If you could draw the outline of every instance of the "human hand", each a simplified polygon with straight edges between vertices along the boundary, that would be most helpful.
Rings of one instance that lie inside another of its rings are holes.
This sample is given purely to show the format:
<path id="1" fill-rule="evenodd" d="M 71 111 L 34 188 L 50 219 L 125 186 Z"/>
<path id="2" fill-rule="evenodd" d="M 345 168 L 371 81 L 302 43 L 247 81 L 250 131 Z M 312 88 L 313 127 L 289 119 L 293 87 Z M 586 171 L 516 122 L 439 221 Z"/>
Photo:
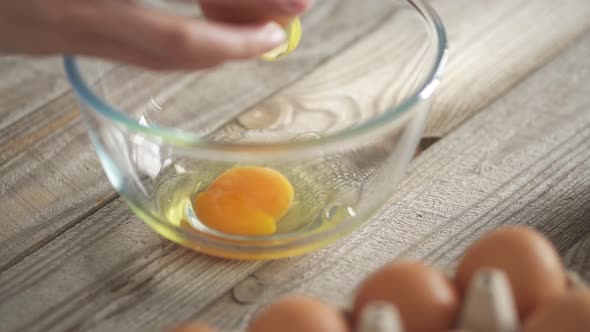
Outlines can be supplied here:
<path id="1" fill-rule="evenodd" d="M 67 54 L 99 57 L 138 65 L 158 70 L 203 69 L 228 61 L 256 57 L 280 45 L 286 37 L 282 28 L 267 18 L 293 17 L 307 9 L 311 0 L 200 0 L 205 12 L 212 20 L 197 20 L 160 11 L 140 5 L 140 1 L 128 0 L 0 0 L 0 53 L 44 55 Z M 252 13 L 247 20 L 240 20 L 234 13 Z"/>

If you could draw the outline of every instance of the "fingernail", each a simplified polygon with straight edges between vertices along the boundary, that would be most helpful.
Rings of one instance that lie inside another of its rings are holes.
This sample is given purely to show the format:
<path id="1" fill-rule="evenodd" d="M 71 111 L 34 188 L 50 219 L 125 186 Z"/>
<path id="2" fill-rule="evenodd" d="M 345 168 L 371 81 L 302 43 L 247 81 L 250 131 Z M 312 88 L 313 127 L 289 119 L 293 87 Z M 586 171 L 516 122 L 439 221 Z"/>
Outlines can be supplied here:
<path id="1" fill-rule="evenodd" d="M 274 22 L 269 22 L 271 23 L 266 24 L 260 33 L 260 37 L 265 40 L 274 45 L 278 45 L 286 41 L 287 37 L 286 33 L 282 27 L 278 24 Z"/>
<path id="2" fill-rule="evenodd" d="M 311 0 L 282 0 L 281 3 L 282 6 L 286 12 L 295 14 L 303 11 L 310 7 L 313 1 Z"/>

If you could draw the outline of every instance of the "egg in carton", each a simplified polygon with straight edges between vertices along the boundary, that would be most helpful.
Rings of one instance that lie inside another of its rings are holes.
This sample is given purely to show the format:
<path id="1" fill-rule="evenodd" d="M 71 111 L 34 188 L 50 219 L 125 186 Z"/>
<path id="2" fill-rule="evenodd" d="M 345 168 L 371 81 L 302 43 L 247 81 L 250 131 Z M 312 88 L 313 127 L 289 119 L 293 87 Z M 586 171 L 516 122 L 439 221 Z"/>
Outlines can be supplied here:
<path id="1" fill-rule="evenodd" d="M 508 278 L 503 271 L 496 269 L 482 269 L 476 273 L 465 295 L 462 305 L 460 314 L 455 332 L 519 332 L 520 324 L 514 298 Z M 361 316 L 356 332 L 404 332 L 401 315 L 394 305 L 384 302 L 375 302 L 367 305 Z M 574 289 L 588 287 L 576 273 L 569 271 L 568 276 L 568 287 Z"/>

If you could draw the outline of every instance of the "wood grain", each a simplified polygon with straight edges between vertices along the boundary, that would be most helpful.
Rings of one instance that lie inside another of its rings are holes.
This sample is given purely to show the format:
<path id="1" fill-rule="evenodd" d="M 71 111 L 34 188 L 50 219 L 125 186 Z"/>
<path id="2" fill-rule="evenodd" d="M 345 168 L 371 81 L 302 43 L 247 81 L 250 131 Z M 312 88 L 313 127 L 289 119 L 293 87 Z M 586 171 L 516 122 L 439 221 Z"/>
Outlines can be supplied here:
<path id="1" fill-rule="evenodd" d="M 15 265 L 0 275 L 0 331 L 21 328 L 50 331 L 77 329 L 101 331 L 114 330 L 158 330 L 171 323 L 191 317 L 200 317 L 232 329 L 244 326 L 250 314 L 278 294 L 295 290 L 324 296 L 335 303 L 344 304 L 347 296 L 341 291 L 353 285 L 371 269 L 401 253 L 414 257 L 426 257 L 433 251 L 429 260 L 441 264 L 452 261 L 461 247 L 454 247 L 463 236 L 465 244 L 482 231 L 500 223 L 525 221 L 545 230 L 564 250 L 589 230 L 580 220 L 587 217 L 587 193 L 583 185 L 573 186 L 587 177 L 586 147 L 582 138 L 588 135 L 587 86 L 574 83 L 588 81 L 588 73 L 580 68 L 590 53 L 587 38 L 582 44 L 557 60 L 469 123 L 466 127 L 437 143 L 416 160 L 400 191 L 382 214 L 349 239 L 309 256 L 272 263 L 256 273 L 265 264 L 222 261 L 183 250 L 163 240 L 138 221 L 108 187 L 84 138 L 83 130 L 77 121 L 56 120 L 39 124 L 40 128 L 49 127 L 52 121 L 65 121 L 64 129 L 47 136 L 35 137 L 2 164 L 0 207 L 8 226 L 0 229 L 2 236 L 1 261 Z M 499 95 L 545 61 L 588 24 L 583 18 L 590 6 L 586 1 L 566 1 L 556 10 L 552 1 L 522 2 L 506 1 L 466 1 L 436 3 L 453 33 L 451 43 L 466 46 L 454 49 L 455 57 L 470 59 L 470 46 L 476 41 L 487 40 L 478 52 L 504 47 L 515 53 L 511 67 L 490 67 L 489 63 L 455 62 L 441 94 L 436 112 L 460 111 L 472 114 Z M 507 35 L 523 42 L 514 32 L 534 17 L 539 24 L 529 24 L 526 37 L 544 41 L 534 45 L 536 57 L 520 52 L 522 44 L 507 42 Z M 58 120 L 76 107 L 64 98 L 52 102 Z M 490 23 L 502 20 L 502 34 L 490 27 Z M 564 222 L 571 209 L 580 215 L 568 223 Z M 472 90 L 466 82 L 485 81 Z M 73 178 L 64 180 L 59 171 L 63 169 Z M 72 200 L 65 202 L 61 191 L 71 194 Z M 576 199 L 566 200 L 561 195 L 571 192 Z M 465 34 L 465 25 L 480 33 Z M 16 229 L 24 220 L 30 223 L 23 229 Z M 453 119 L 446 132 L 457 126 Z M 569 80 L 564 72 L 571 73 L 575 80 Z M 548 214 L 558 222 L 549 224 Z M 453 89 L 453 81 L 464 82 Z M 47 185 L 53 190 L 38 190 Z M 396 226 L 384 229 L 384 223 Z"/>
<path id="2" fill-rule="evenodd" d="M 55 68 L 59 68 L 58 63 L 54 60 L 43 60 L 33 61 L 22 57 L 6 56 L 0 58 L 0 90 L 0 99 L 2 102 L 0 105 L 0 129 L 5 128 L 14 122 L 27 116 L 31 111 L 56 98 L 67 91 L 68 87 L 66 82 L 61 75 L 55 72 Z"/>
<path id="3" fill-rule="evenodd" d="M 202 310 L 218 294 L 227 292 L 231 286 L 258 267 L 260 263 L 230 262 L 191 252 L 163 240 L 130 212 L 122 201 L 117 200 L 91 217 L 85 222 L 77 225 L 33 255 L 0 276 L 5 283 L 0 286 L 0 330 L 7 331 L 17 327 L 29 331 L 89 330 L 97 329 L 118 330 L 124 325 L 138 325 L 150 330 L 151 323 L 159 317 L 168 317 L 166 322 L 157 322 L 157 326 L 186 318 L 187 311 L 178 309 Z M 121 314 L 132 312 L 136 316 L 133 322 L 121 321 Z M 135 311 L 137 302 L 144 303 L 143 312 Z M 166 300 L 172 296 L 177 300 L 171 305 Z M 36 300 L 31 302 L 27 292 Z M 15 305 L 21 309 L 15 310 Z"/>
<path id="4" fill-rule="evenodd" d="M 58 59 L 27 61 L 17 58 L 3 58 L 1 69 L 19 74 L 0 87 L 0 96 L 10 96 L 0 114 L 3 121 L 0 126 L 0 194 L 0 220 L 0 235 L 3 241 L 0 247 L 0 272 L 58 236 L 66 230 L 114 199 L 116 195 L 104 175 L 79 119 L 77 102 L 71 92 L 64 92 L 65 82 Z M 276 89 L 295 81 L 328 58 L 372 29 L 378 23 L 371 19 L 388 13 L 378 13 L 384 7 L 372 6 L 357 8 L 346 4 L 351 1 L 325 0 L 314 11 L 304 18 L 314 33 L 307 38 L 298 51 L 298 60 L 285 70 L 283 75 L 270 77 L 266 85 L 252 89 L 253 84 L 245 80 L 235 80 L 236 72 L 232 66 L 215 72 L 196 75 L 193 81 L 215 86 L 223 86 L 225 89 L 208 89 L 208 96 L 194 106 L 205 108 L 220 116 L 208 119 L 208 124 L 213 128 L 226 121 L 221 115 L 231 110 L 239 112 L 273 93 Z M 110 73 L 109 77 L 126 83 L 112 92 L 130 109 L 144 104 L 149 96 L 168 92 L 164 87 L 177 76 L 171 75 L 168 80 L 147 81 L 148 74 L 130 78 L 127 71 L 106 66 L 104 72 Z M 335 15 L 331 25 L 321 25 L 328 15 Z M 45 85 L 56 85 L 55 89 L 48 89 Z M 38 86 L 31 82 L 46 82 Z M 25 89 L 30 84 L 35 90 Z"/>
<path id="5" fill-rule="evenodd" d="M 568 0 L 557 3 L 548 1 L 496 1 L 488 3 L 453 1 L 448 5 L 443 2 L 432 2 L 445 22 L 457 22 L 457 24 L 447 24 L 450 43 L 449 65 L 435 102 L 426 132 L 426 136 L 442 136 L 458 126 L 480 109 L 484 107 L 508 90 L 531 72 L 537 69 L 557 54 L 565 46 L 590 28 L 590 3 Z M 485 68 L 475 75 L 470 71 L 473 66 Z"/>
<path id="6" fill-rule="evenodd" d="M 351 237 L 313 255 L 270 263 L 246 279 L 204 312 L 197 312 L 194 317 L 217 324 L 229 331 L 239 330 L 254 312 L 282 294 L 293 292 L 315 295 L 340 306 L 348 305 L 355 286 L 371 271 L 388 261 L 402 258 L 424 260 L 437 266 L 452 267 L 467 246 L 484 233 L 505 224 L 518 224 L 534 227 L 547 235 L 566 258 L 569 268 L 578 269 L 587 279 L 588 257 L 586 250 L 588 245 L 590 208 L 590 85 L 581 83 L 590 80 L 590 36 L 583 41 L 537 73 L 416 159 L 399 191 L 377 217 Z M 243 288 L 248 289 L 246 298 Z"/>
<path id="7" fill-rule="evenodd" d="M 492 4 L 456 1 L 447 3 L 432 1 L 446 24 L 450 42 L 450 61 L 432 111 L 425 135 L 439 137 L 448 133 L 497 97 L 529 73 L 545 63 L 573 39 L 589 27 L 590 6 L 577 1 L 566 1 L 559 4 L 544 2 L 497 1 Z M 346 127 L 376 113 L 381 113 L 404 98 L 420 83 L 419 78 L 425 69 L 413 63 L 412 55 L 420 53 L 423 46 L 419 26 L 412 27 L 413 21 L 411 17 L 398 14 L 385 22 L 367 38 L 353 45 L 304 78 L 244 113 L 222 130 L 230 132 L 253 129 L 277 130 L 299 128 L 309 129 L 309 118 L 319 122 L 317 131 L 328 131 Z M 402 36 L 396 36 L 392 43 L 391 31 L 398 31 Z M 547 28 L 558 25 L 561 31 Z M 529 25 L 523 23 L 532 20 L 537 23 Z"/>
<path id="8" fill-rule="evenodd" d="M 586 234 L 575 244 L 568 249 L 565 253 L 564 259 L 567 266 L 573 270 L 578 272 L 583 279 L 588 282 L 590 281 L 590 234 Z"/>
<path id="9" fill-rule="evenodd" d="M 452 262 L 463 247 L 483 231 L 507 222 L 535 225 L 549 235 L 562 251 L 590 232 L 587 220 L 589 157 L 587 138 L 590 134 L 590 104 L 588 86 L 579 84 L 590 78 L 590 71 L 584 67 L 590 53 L 590 38 L 586 38 L 581 44 L 566 53 L 467 124 L 463 128 L 438 142 L 416 160 L 400 191 L 383 213 L 351 238 L 312 255 L 273 263 L 254 273 L 263 263 L 237 263 L 220 260 L 189 252 L 162 240 L 134 217 L 119 199 L 0 276 L 0 311 L 4 327 L 21 326 L 22 322 L 29 322 L 28 329 L 51 330 L 79 329 L 98 330 L 156 330 L 172 322 L 194 316 L 221 324 L 230 330 L 244 325 L 252 312 L 279 294 L 295 290 L 323 296 L 334 303 L 345 304 L 349 293 L 343 292 L 378 265 L 397 256 L 424 258 L 437 264 Z M 225 292 L 214 306 L 207 306 Z M 383 229 L 384 224 L 397 226 Z"/>
<path id="10" fill-rule="evenodd" d="M 3 242 L 0 248 L 0 266 L 8 267 L 35 250 L 113 199 L 114 193 L 99 169 L 98 163 L 79 122 L 73 96 L 69 94 L 59 97 L 63 90 L 46 95 L 34 90 L 28 94 L 42 99 L 23 108 L 19 102 L 11 103 L 2 113 L 3 125 L 0 129 L 0 188 L 6 195 L 0 196 L 0 207 L 3 211 L 0 226 Z M 443 135 L 512 85 L 546 60 L 574 36 L 584 30 L 589 23 L 583 20 L 590 4 L 582 0 L 568 0 L 556 7 L 552 1 L 498 1 L 491 5 L 485 1 L 434 2 L 448 27 L 451 43 L 451 62 L 440 94 L 437 99 L 428 133 L 437 136 Z M 20 61 L 9 58 L 3 61 L 12 70 L 28 73 L 31 67 L 38 71 L 42 80 L 62 82 L 54 59 L 39 62 Z M 341 35 L 326 30 L 325 34 L 317 33 L 318 38 L 309 42 L 310 51 L 300 50 L 304 59 L 314 58 L 323 53 L 318 43 Z M 498 49 L 511 54 L 509 66 L 489 63 Z M 235 98 L 246 107 L 267 95 L 273 90 L 260 90 L 257 95 L 248 94 L 247 99 Z M 356 26 L 338 42 L 344 45 L 361 34 Z M 326 9 L 318 14 L 318 18 L 310 18 L 321 32 L 321 20 L 331 8 Z M 6 87 L 7 94 L 14 94 L 15 89 L 28 85 L 25 81 Z M 538 22 L 521 33 L 516 33 L 522 24 L 534 19 Z M 488 59 L 483 63 L 466 63 L 463 59 Z M 29 184 L 34 188 L 41 188 L 34 195 L 29 193 Z M 43 191 L 42 187 L 51 188 L 52 194 Z M 491 28 L 494 24 L 501 25 L 501 30 Z M 84 189 L 82 193 L 71 184 Z M 62 174 L 61 169 L 71 170 Z"/>

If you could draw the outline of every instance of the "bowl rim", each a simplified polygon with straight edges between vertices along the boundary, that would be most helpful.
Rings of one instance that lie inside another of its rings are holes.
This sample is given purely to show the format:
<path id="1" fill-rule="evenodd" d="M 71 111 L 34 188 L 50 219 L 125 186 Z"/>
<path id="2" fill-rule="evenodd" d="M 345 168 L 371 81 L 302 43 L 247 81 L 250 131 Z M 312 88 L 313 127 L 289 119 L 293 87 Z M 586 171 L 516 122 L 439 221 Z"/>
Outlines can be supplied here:
<path id="1" fill-rule="evenodd" d="M 366 135 L 385 127 L 401 115 L 413 109 L 415 105 L 430 98 L 439 85 L 447 61 L 448 43 L 445 28 L 439 16 L 429 3 L 424 0 L 404 0 L 418 11 L 434 32 L 437 50 L 432 66 L 428 72 L 423 83 L 408 97 L 379 115 L 364 122 L 357 126 L 336 131 L 310 140 L 257 142 L 225 142 L 206 140 L 196 133 L 176 128 L 156 125 L 145 126 L 110 104 L 93 92 L 80 73 L 77 57 L 69 55 L 63 55 L 63 63 L 67 79 L 79 100 L 91 110 L 122 125 L 127 129 L 149 137 L 155 138 L 162 142 L 185 147 L 196 150 L 204 150 L 225 153 L 229 153 L 246 150 L 255 154 L 288 150 L 292 152 L 299 150 L 314 150 L 344 143 L 358 141 L 359 137 Z"/>
<path id="2" fill-rule="evenodd" d="M 404 0 L 420 13 L 434 35 L 437 50 L 432 67 L 422 85 L 409 97 L 387 111 L 357 127 L 339 131 L 316 139 L 286 142 L 250 143 L 227 143 L 204 141 L 193 133 L 171 128 L 154 126 L 147 127 L 109 105 L 99 97 L 93 93 L 80 74 L 76 58 L 71 56 L 64 56 L 63 60 L 67 78 L 80 101 L 90 109 L 122 125 L 127 129 L 169 143 L 188 148 L 192 152 L 207 152 L 217 156 L 235 157 L 235 152 L 247 155 L 258 155 L 268 153 L 274 157 L 282 151 L 292 156 L 293 151 L 314 153 L 319 150 L 324 151 L 333 147 L 340 147 L 345 143 L 358 144 L 358 140 L 368 134 L 375 134 L 399 122 L 394 120 L 414 109 L 418 109 L 418 104 L 431 98 L 439 85 L 447 61 L 448 49 L 446 32 L 440 17 L 426 0 Z M 181 227 L 164 222 L 157 216 L 145 211 L 122 195 L 122 197 L 135 213 L 141 215 L 143 220 L 153 228 L 158 228 L 159 234 L 181 245 L 207 254 L 224 258 L 243 259 L 273 259 L 297 256 L 326 246 L 350 233 L 369 220 L 384 202 L 380 202 L 373 210 L 360 213 L 325 230 L 276 238 L 271 237 L 219 236 L 189 231 Z"/>

